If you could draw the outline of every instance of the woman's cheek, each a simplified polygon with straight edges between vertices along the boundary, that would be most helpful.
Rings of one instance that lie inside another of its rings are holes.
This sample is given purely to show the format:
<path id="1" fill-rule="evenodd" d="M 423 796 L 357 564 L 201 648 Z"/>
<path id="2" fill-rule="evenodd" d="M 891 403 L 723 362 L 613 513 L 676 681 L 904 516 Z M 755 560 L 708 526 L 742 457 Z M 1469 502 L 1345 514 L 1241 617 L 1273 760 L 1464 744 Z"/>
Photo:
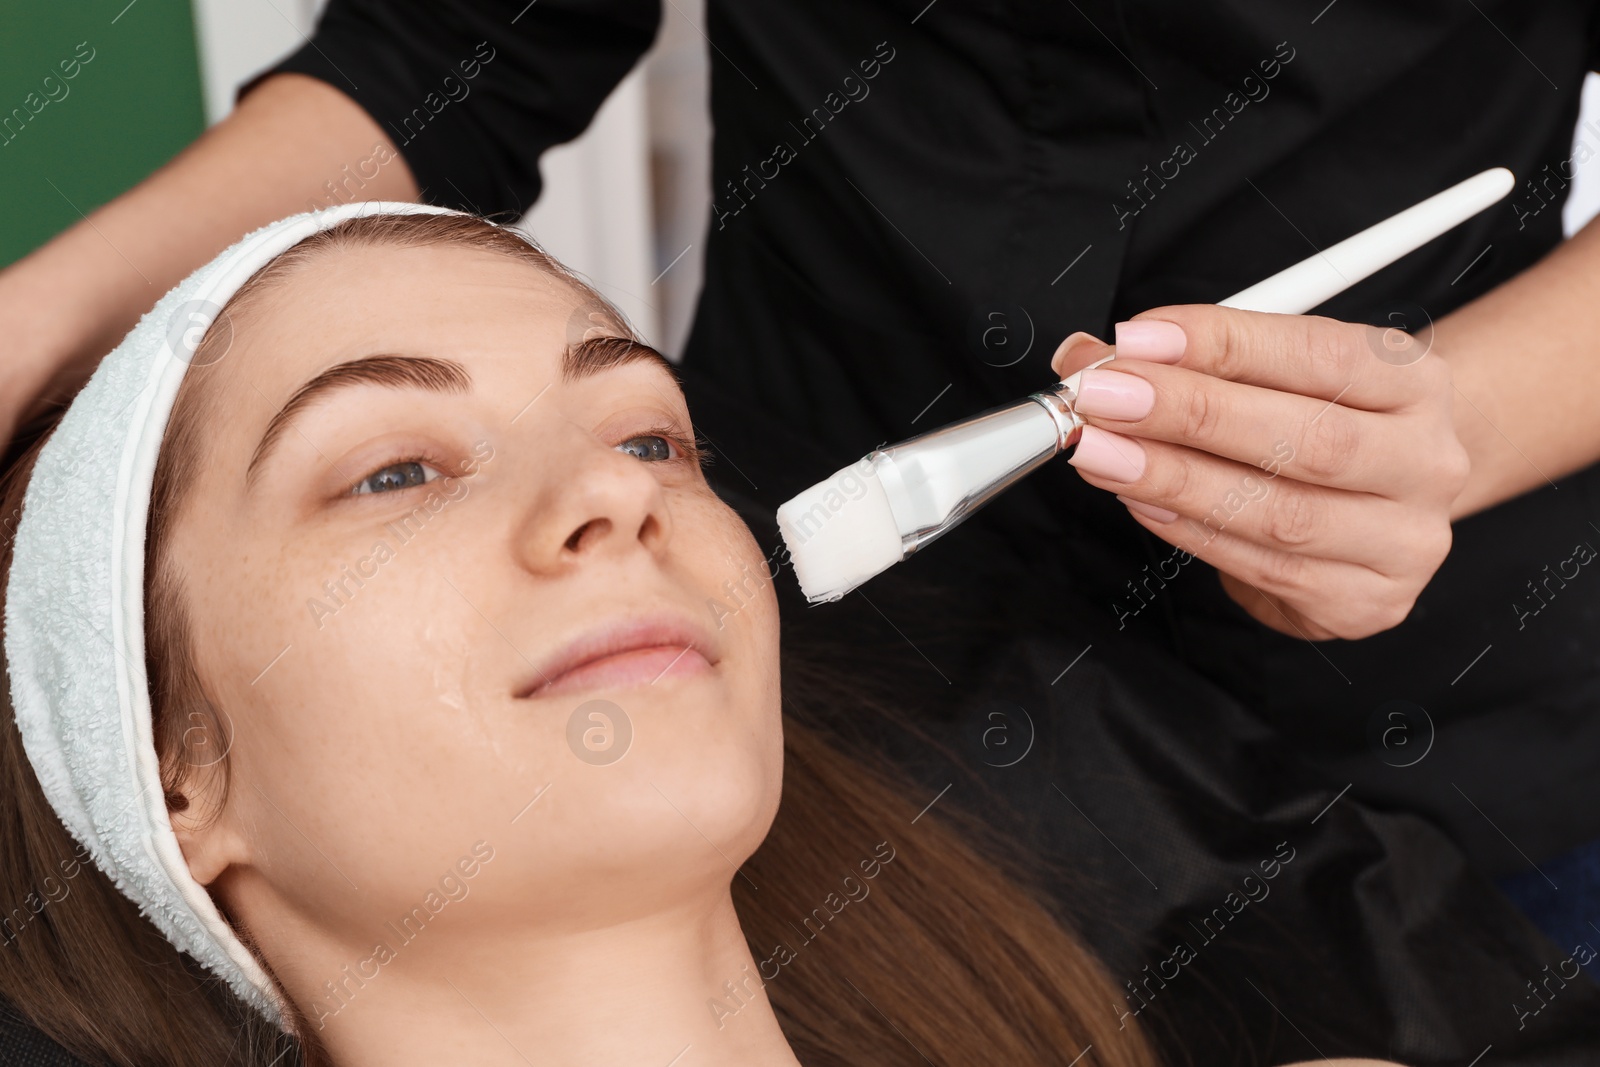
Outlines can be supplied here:
<path id="1" fill-rule="evenodd" d="M 757 643 L 775 642 L 776 599 L 772 584 L 771 570 L 752 535 L 739 516 L 718 499 L 681 509 L 675 547 L 692 578 L 692 593 L 703 603 L 706 621 L 725 641 L 754 639 Z"/>

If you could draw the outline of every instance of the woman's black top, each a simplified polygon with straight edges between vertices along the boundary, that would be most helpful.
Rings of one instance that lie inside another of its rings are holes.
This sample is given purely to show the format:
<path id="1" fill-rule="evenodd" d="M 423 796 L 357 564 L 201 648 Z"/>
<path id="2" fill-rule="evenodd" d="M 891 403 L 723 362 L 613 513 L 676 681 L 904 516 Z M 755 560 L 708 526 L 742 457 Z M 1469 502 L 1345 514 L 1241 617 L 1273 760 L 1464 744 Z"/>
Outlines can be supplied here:
<path id="1" fill-rule="evenodd" d="M 714 186 L 703 292 L 684 360 L 693 408 L 729 489 L 754 499 L 759 529 L 777 502 L 875 447 L 1040 388 L 1055 343 L 1079 328 L 1107 338 L 1113 322 L 1157 304 L 1216 301 L 1486 167 L 1509 166 L 1519 177 L 1513 196 L 1318 309 L 1337 318 L 1416 328 L 1507 280 L 1557 245 L 1573 159 L 1600 152 L 1600 128 L 1574 130 L 1582 81 L 1596 61 L 1596 4 L 1457 0 L 1014 0 L 708 0 Z M 1084 866 L 1115 891 L 1134 942 L 1160 948 L 1282 839 L 1310 851 L 1296 899 L 1256 932 L 1200 951 L 1201 986 L 1228 993 L 1180 1015 L 1189 1031 L 1207 1018 L 1215 1039 L 1183 1038 L 1204 1063 L 1345 1050 L 1426 1062 L 1466 1061 L 1492 1042 L 1497 1063 L 1574 1031 L 1557 1020 L 1595 990 L 1575 983 L 1534 1016 L 1517 1014 L 1527 987 L 1574 952 L 1541 940 L 1486 884 L 1600 836 L 1600 580 L 1586 563 L 1600 546 L 1600 476 L 1591 468 L 1458 524 L 1453 552 L 1403 625 L 1362 642 L 1309 643 L 1262 628 L 1225 597 L 1214 573 L 1144 533 L 1115 501 L 1059 462 L 1040 471 L 965 528 L 838 606 L 790 612 L 799 629 L 856 614 L 927 652 L 947 696 L 928 696 L 928 718 L 960 734 L 1009 692 L 992 672 L 1033 670 L 1042 681 L 1030 691 L 1063 754 L 1116 749 L 1100 777 L 1068 759 L 1088 795 L 1059 804 L 1074 782 L 990 774 L 992 788 L 1023 812 L 1014 830 L 1042 847 L 1101 850 Z M 432 203 L 516 213 L 538 196 L 540 152 L 578 133 L 677 7 L 650 0 L 332 0 L 313 40 L 276 69 L 315 75 L 347 93 L 389 132 Z M 1239 984 L 1249 962 L 1297 944 L 1306 963 L 1278 992 Z M 1074 694 L 1097 709 L 1088 727 L 1048 680 L 1089 644 Z M 1159 814 L 1117 800 L 1155 782 L 1180 793 Z M 1129 939 L 1089 935 L 1130 977 L 1158 957 L 1116 955 Z M 930 613 L 893 588 L 964 588 Z M 992 658 L 973 619 L 1016 623 Z M 1285 821 L 1271 841 L 1233 822 Z M 1506 365 L 1538 358 L 1536 335 Z"/>

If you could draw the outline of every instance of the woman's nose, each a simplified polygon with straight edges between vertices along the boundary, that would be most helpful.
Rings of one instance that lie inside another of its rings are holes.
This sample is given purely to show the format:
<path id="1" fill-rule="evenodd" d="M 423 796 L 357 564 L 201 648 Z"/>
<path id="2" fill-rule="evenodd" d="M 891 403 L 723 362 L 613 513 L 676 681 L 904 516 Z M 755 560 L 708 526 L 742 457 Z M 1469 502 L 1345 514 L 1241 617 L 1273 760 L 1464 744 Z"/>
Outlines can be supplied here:
<path id="1" fill-rule="evenodd" d="M 535 494 L 520 542 L 527 566 L 538 573 L 557 574 L 590 559 L 643 551 L 659 557 L 671 538 L 671 520 L 663 488 L 646 462 L 594 442 L 586 446 L 584 458 L 546 473 L 551 485 L 549 492 Z"/>

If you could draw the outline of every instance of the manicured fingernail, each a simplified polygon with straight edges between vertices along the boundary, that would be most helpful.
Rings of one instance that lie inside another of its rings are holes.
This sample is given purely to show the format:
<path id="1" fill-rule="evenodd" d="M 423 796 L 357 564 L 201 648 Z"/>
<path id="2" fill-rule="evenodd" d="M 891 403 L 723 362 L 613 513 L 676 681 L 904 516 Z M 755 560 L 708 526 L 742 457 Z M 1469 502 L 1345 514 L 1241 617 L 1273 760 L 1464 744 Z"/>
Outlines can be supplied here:
<path id="1" fill-rule="evenodd" d="M 1117 482 L 1133 482 L 1143 476 L 1146 463 L 1146 456 L 1143 448 L 1133 439 L 1088 425 L 1084 430 L 1069 462 L 1085 473 Z"/>
<path id="2" fill-rule="evenodd" d="M 1181 359 L 1186 349 L 1187 339 L 1183 329 L 1175 323 L 1161 320 L 1140 320 L 1115 323 L 1115 342 L 1118 356 L 1173 364 Z"/>
<path id="3" fill-rule="evenodd" d="M 1179 514 L 1173 511 L 1119 495 L 1117 497 L 1129 510 L 1161 523 L 1169 523 L 1179 518 Z"/>
<path id="4" fill-rule="evenodd" d="M 1084 331 L 1079 331 L 1072 334 L 1062 341 L 1051 358 L 1051 366 L 1059 375 L 1061 366 L 1067 365 L 1062 361 L 1067 359 L 1068 353 L 1080 345 L 1089 345 L 1098 348 L 1104 348 L 1109 347 L 1103 341 Z"/>
<path id="5" fill-rule="evenodd" d="M 1080 379 L 1075 407 L 1080 414 L 1122 420 L 1136 420 L 1144 418 L 1152 409 L 1154 401 L 1153 387 L 1148 381 L 1135 375 L 1102 368 L 1084 371 Z"/>

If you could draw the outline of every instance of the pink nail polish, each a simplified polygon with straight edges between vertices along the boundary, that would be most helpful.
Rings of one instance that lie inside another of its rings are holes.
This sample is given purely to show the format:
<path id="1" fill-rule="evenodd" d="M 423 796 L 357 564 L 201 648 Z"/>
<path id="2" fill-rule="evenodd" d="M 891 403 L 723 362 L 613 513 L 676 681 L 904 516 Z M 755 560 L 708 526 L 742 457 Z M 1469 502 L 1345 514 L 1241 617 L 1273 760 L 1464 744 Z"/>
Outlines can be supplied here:
<path id="1" fill-rule="evenodd" d="M 1180 517 L 1178 513 L 1170 510 L 1119 495 L 1116 498 L 1125 505 L 1129 510 L 1161 523 L 1170 523 Z"/>
<path id="2" fill-rule="evenodd" d="M 1154 390 L 1149 382 L 1137 376 L 1106 369 L 1092 369 L 1082 372 L 1075 409 L 1081 414 L 1128 421 L 1142 419 L 1150 413 L 1154 403 Z"/>
<path id="3" fill-rule="evenodd" d="M 1137 481 L 1144 473 L 1146 462 L 1145 450 L 1134 439 L 1089 425 L 1084 430 L 1069 462 L 1085 473 L 1110 480 L 1124 483 Z"/>
<path id="4" fill-rule="evenodd" d="M 1115 343 L 1118 357 L 1142 359 L 1165 363 L 1175 363 L 1181 359 L 1187 347 L 1186 334 L 1178 324 L 1162 320 L 1121 321 L 1115 325 Z"/>

